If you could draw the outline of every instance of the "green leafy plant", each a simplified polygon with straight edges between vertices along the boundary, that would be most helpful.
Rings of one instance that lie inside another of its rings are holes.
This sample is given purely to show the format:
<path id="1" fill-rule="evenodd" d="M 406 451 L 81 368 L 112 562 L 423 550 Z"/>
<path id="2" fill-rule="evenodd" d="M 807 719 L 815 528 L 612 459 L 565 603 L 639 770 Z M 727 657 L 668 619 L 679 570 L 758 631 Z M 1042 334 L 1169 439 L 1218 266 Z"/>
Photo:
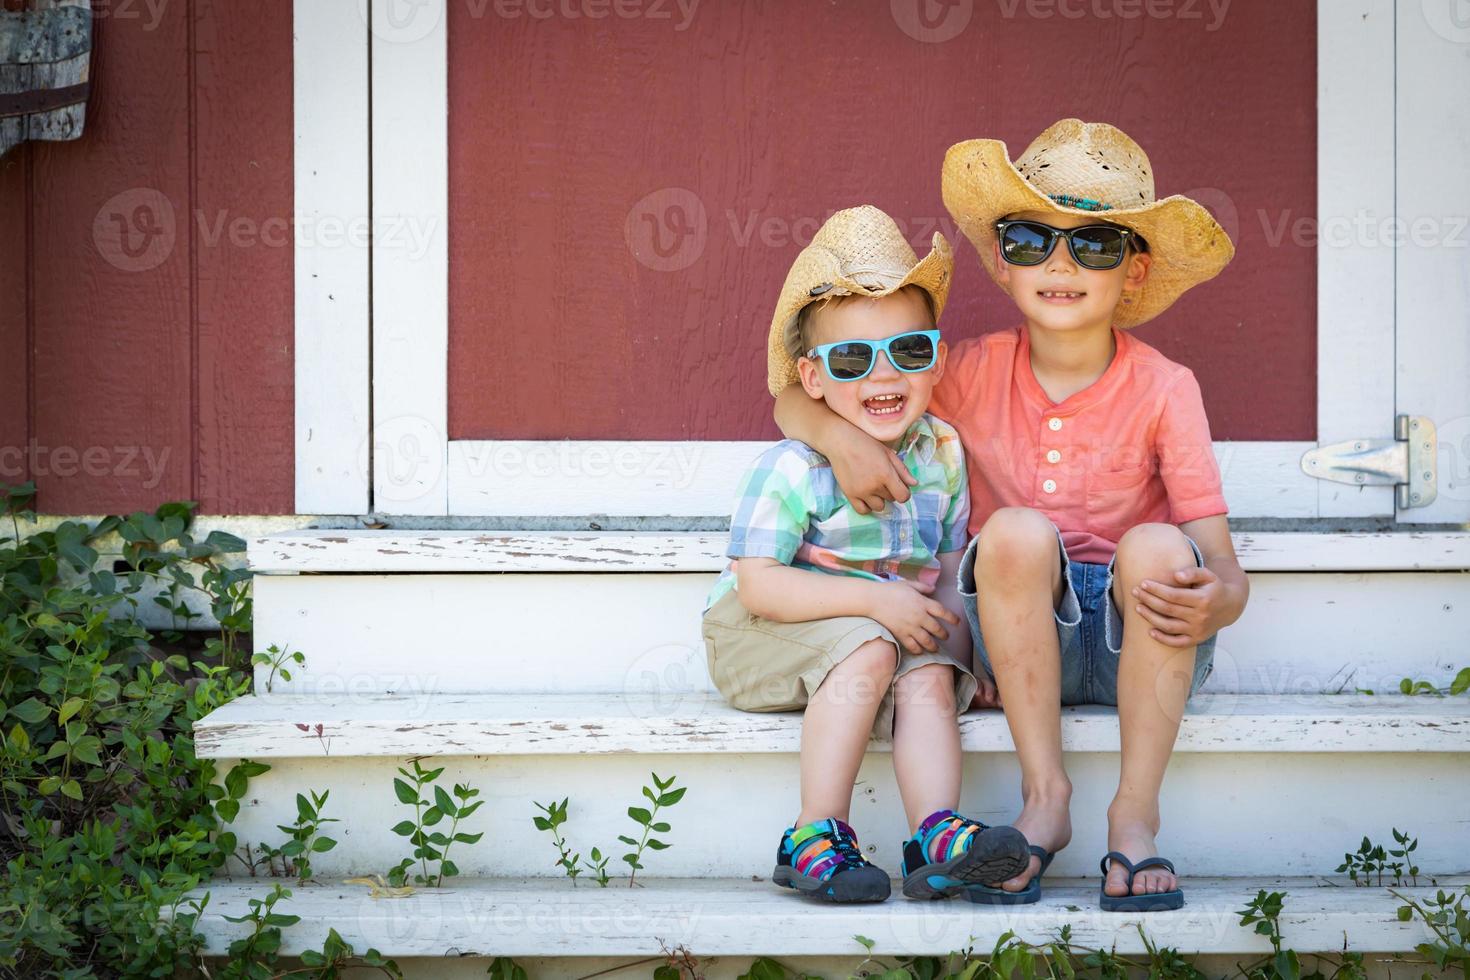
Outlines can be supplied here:
<path id="1" fill-rule="evenodd" d="M 402 821 L 393 828 L 394 833 L 407 838 L 414 848 L 412 854 L 389 871 L 389 884 L 396 886 L 405 884 L 415 861 L 420 862 L 420 872 L 413 875 L 413 883 L 428 886 L 441 886 L 444 878 L 459 875 L 458 867 L 447 857 L 453 843 L 471 845 L 481 840 L 482 833 L 469 834 L 458 831 L 459 822 L 479 809 L 484 801 L 473 801 L 479 792 L 468 785 L 454 784 L 452 795 L 434 783 L 444 771 L 443 767 L 432 770 L 425 770 L 419 760 L 411 761 L 412 770 L 399 768 L 400 778 L 394 778 L 394 790 L 400 803 L 414 806 L 415 819 Z M 451 821 L 449 833 L 427 830 L 443 821 L 447 816 Z M 429 861 L 438 861 L 437 875 L 429 871 Z"/>
<path id="2" fill-rule="evenodd" d="M 243 769 L 228 788 L 215 780 L 215 765 L 195 754 L 192 729 L 198 719 L 250 689 L 240 656 L 251 615 L 248 570 L 230 567 L 225 559 L 245 546 L 239 538 L 217 531 L 199 540 L 190 532 L 194 503 L 167 503 L 153 512 L 36 527 L 33 484 L 0 487 L 0 594 L 0 807 L 8 833 L 0 833 L 0 909 L 0 969 L 20 976 L 85 975 L 165 976 L 194 965 L 202 942 L 192 929 L 204 902 L 184 902 L 183 896 L 220 870 L 237 844 L 226 823 L 238 810 L 250 769 Z M 169 611 L 171 628 L 150 630 L 139 617 L 145 602 Z M 206 608 L 215 614 L 219 628 L 185 634 L 177 627 L 198 624 Z"/>
<path id="3" fill-rule="evenodd" d="M 1311 953 L 1314 966 L 1312 973 L 1304 974 L 1300 956 L 1295 950 L 1285 946 L 1279 920 L 1286 898 L 1286 893 L 1261 891 L 1240 913 L 1240 925 L 1253 925 L 1257 934 L 1267 936 L 1273 951 L 1251 964 L 1236 966 L 1244 980 L 1366 980 L 1366 971 L 1362 954 L 1347 950 L 1345 944 L 1340 958 L 1324 953 Z M 1330 972 L 1323 972 L 1323 966 L 1331 967 Z"/>
<path id="4" fill-rule="evenodd" d="M 667 843 L 651 836 L 654 832 L 665 833 L 670 830 L 670 824 L 655 819 L 660 809 L 677 804 L 685 794 L 687 787 L 671 789 L 677 777 L 672 776 L 663 781 L 656 773 L 650 773 L 654 787 L 644 786 L 641 793 L 653 803 L 651 809 L 628 807 L 627 814 L 634 822 L 644 829 L 638 840 L 623 834 L 617 840 L 635 849 L 623 855 L 622 860 L 630 865 L 629 888 L 634 887 L 636 872 L 644 867 L 640 862 L 645 849 L 662 850 L 668 847 Z"/>
<path id="5" fill-rule="evenodd" d="M 671 824 L 657 819 L 660 809 L 674 806 L 684 797 L 687 787 L 672 788 L 678 777 L 672 776 L 665 780 L 651 772 L 652 786 L 642 786 L 641 794 L 651 802 L 651 807 L 630 806 L 626 813 L 641 829 L 641 836 L 619 835 L 618 840 L 632 849 L 622 856 L 622 861 L 629 865 L 629 887 L 634 887 L 636 872 L 644 867 L 641 860 L 645 850 L 664 850 L 670 845 L 652 834 L 669 832 Z M 607 887 L 612 879 L 606 868 L 611 856 L 596 847 L 591 848 L 588 861 L 584 862 L 580 853 L 573 851 L 562 830 L 568 819 L 569 797 L 559 802 L 535 803 L 541 814 L 532 818 L 536 829 L 550 834 L 558 855 L 556 863 L 572 881 L 575 888 L 578 877 L 589 870 L 600 887 Z"/>
<path id="6" fill-rule="evenodd" d="M 383 957 L 377 949 L 371 947 L 359 957 L 351 945 L 344 941 L 334 928 L 329 928 L 328 935 L 320 951 L 310 950 L 303 951 L 300 958 L 308 970 L 286 972 L 285 977 L 307 976 L 320 980 L 338 980 L 350 968 L 359 967 L 375 969 L 387 976 L 402 980 L 403 974 L 395 961 Z"/>
<path id="7" fill-rule="evenodd" d="M 1398 848 L 1387 849 L 1364 836 L 1357 852 L 1345 853 L 1344 860 L 1336 869 L 1337 873 L 1347 872 L 1350 879 L 1360 886 L 1375 884 L 1382 886 L 1385 871 L 1392 872 L 1392 885 L 1403 885 L 1403 874 L 1407 871 L 1413 883 L 1417 885 L 1418 866 L 1413 863 L 1413 852 L 1417 849 L 1418 840 L 1393 828 L 1392 833 Z"/>
<path id="8" fill-rule="evenodd" d="M 240 916 L 225 916 L 226 921 L 250 925 L 249 934 L 231 942 L 228 948 L 229 963 L 223 976 L 265 980 L 275 976 L 269 965 L 279 951 L 282 942 L 281 929 L 299 923 L 300 916 L 275 911 L 276 904 L 291 897 L 293 892 L 276 883 L 264 899 L 250 899 L 247 903 L 249 911 Z"/>
<path id="9" fill-rule="evenodd" d="M 284 681 L 290 682 L 292 678 L 291 672 L 285 665 L 289 662 L 305 666 L 305 656 L 301 651 L 290 652 L 289 646 L 283 649 L 273 644 L 265 651 L 254 654 L 251 661 L 253 665 L 267 667 L 269 671 L 266 681 L 266 692 L 272 694 L 274 680 L 278 673 Z"/>
<path id="10" fill-rule="evenodd" d="M 561 831 L 562 825 L 566 823 L 569 798 L 564 798 L 559 804 L 552 800 L 547 804 L 535 803 L 545 816 L 533 816 L 534 825 L 538 830 L 550 833 L 558 854 L 557 866 L 563 868 L 565 874 L 576 886 L 576 879 L 584 872 L 580 865 L 580 854 L 573 854 Z"/>
<path id="11" fill-rule="evenodd" d="M 1393 889 L 1389 893 L 1405 903 L 1397 909 L 1397 920 L 1406 922 L 1417 916 L 1435 936 L 1435 941 L 1418 944 L 1415 949 L 1442 972 L 1451 969 L 1458 969 L 1465 980 L 1470 980 L 1470 884 L 1458 892 L 1437 890 L 1435 897 L 1422 903 Z"/>
<path id="12" fill-rule="evenodd" d="M 508 957 L 495 957 L 492 961 L 486 972 L 493 980 L 528 980 L 528 975 L 525 969 L 518 964 L 515 960 Z"/>
<path id="13" fill-rule="evenodd" d="M 321 834 L 322 825 L 340 821 L 335 818 L 326 818 L 320 815 L 330 793 L 324 790 L 320 795 L 309 789 L 310 798 L 302 794 L 296 795 L 297 819 L 292 825 L 278 825 L 278 829 L 287 834 L 288 840 L 278 848 L 272 848 L 262 842 L 261 847 L 271 864 L 271 874 L 275 875 L 275 861 L 280 860 L 280 876 L 295 876 L 302 885 L 311 878 L 310 858 L 312 854 L 330 851 L 338 842 Z"/>
<path id="14" fill-rule="evenodd" d="M 1470 691 L 1470 666 L 1460 669 L 1446 686 L 1438 686 L 1427 680 L 1405 677 L 1400 680 L 1399 689 L 1402 694 L 1415 696 L 1424 695 L 1443 697 L 1463 695 Z"/>

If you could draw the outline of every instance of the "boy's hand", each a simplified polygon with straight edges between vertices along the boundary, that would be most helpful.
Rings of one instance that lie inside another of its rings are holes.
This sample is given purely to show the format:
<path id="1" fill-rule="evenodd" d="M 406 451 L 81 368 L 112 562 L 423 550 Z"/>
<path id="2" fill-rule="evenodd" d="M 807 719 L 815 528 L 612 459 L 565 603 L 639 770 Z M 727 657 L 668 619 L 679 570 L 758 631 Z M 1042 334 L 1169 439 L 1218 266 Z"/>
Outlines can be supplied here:
<path id="1" fill-rule="evenodd" d="M 1193 567 L 1176 571 L 1173 586 L 1147 579 L 1131 592 L 1143 618 L 1151 624 L 1150 636 L 1165 645 L 1182 648 L 1198 645 L 1228 623 L 1220 607 L 1223 591 L 1221 580 L 1211 569 L 1203 567 Z"/>
<path id="2" fill-rule="evenodd" d="M 977 675 L 977 689 L 972 699 L 971 708 L 998 709 L 1003 708 L 996 684 L 982 672 Z"/>
<path id="3" fill-rule="evenodd" d="M 932 591 L 934 587 L 905 580 L 896 582 L 877 583 L 880 588 L 870 617 L 889 629 L 900 643 L 911 652 L 938 652 L 940 641 L 948 639 L 949 633 L 943 624 L 960 625 L 960 618 L 942 603 L 923 594 Z"/>
<path id="4" fill-rule="evenodd" d="M 857 513 L 881 512 L 889 500 L 904 502 L 909 499 L 909 487 L 917 484 L 917 480 L 894 451 L 855 427 L 850 427 L 849 437 L 841 440 L 830 458 L 835 479 Z"/>

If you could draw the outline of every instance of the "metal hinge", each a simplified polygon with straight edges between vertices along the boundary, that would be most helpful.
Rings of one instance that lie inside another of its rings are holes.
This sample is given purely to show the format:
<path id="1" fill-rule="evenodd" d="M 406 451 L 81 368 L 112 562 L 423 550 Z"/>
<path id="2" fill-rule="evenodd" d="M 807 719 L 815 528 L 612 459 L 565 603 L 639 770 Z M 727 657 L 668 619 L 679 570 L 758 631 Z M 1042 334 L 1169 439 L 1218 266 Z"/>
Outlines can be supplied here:
<path id="1" fill-rule="evenodd" d="M 1400 415 L 1395 418 L 1395 439 L 1357 439 L 1317 448 L 1306 452 L 1301 459 L 1301 467 L 1306 474 L 1319 479 L 1359 486 L 1395 485 L 1397 508 L 1401 510 L 1429 506 L 1437 497 L 1436 463 L 1437 439 L 1435 424 L 1428 417 Z"/>

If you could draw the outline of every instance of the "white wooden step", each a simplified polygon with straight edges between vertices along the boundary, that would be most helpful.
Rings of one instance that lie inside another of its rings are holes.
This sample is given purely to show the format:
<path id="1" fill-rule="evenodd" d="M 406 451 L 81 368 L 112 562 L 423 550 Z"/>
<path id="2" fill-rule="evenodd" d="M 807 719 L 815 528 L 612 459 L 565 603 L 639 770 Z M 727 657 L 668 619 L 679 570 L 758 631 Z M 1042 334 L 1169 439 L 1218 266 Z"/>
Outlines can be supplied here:
<path id="1" fill-rule="evenodd" d="M 209 714 L 195 725 L 196 752 L 206 758 L 480 756 L 565 754 L 790 753 L 800 751 L 801 713 L 748 713 L 731 708 L 716 695 L 696 692 L 680 696 L 560 693 L 414 696 L 346 696 L 276 695 L 243 697 Z M 1470 752 L 1470 699 L 1391 695 L 1198 695 L 1186 708 L 1175 749 L 1184 753 Z M 1062 709 L 1063 748 L 1072 752 L 1118 752 L 1119 732 L 1116 708 L 1090 705 Z M 966 752 L 1011 752 L 1014 746 L 1002 711 L 968 711 L 960 721 L 962 744 Z M 889 744 L 873 743 L 874 751 L 891 751 Z"/>
<path id="2" fill-rule="evenodd" d="M 548 571 L 663 572 L 719 571 L 729 535 L 713 532 L 551 532 L 399 530 L 299 530 L 259 536 L 249 542 L 249 563 L 257 573 L 324 572 L 544 572 Z M 1369 533 L 1235 532 L 1234 545 L 1246 571 L 1364 571 L 1470 569 L 1470 532 L 1375 532 Z"/>
<path id="3" fill-rule="evenodd" d="M 242 842 L 280 842 L 279 826 L 294 821 L 296 794 L 327 791 L 337 847 L 313 860 L 323 874 L 386 872 L 405 853 L 404 840 L 390 831 L 408 812 L 395 798 L 392 782 L 410 757 L 430 755 L 445 787 L 469 782 L 487 801 L 473 826 L 496 845 L 468 848 L 454 859 L 467 874 L 518 876 L 556 873 L 550 838 L 532 825 L 538 804 L 570 797 L 569 838 L 580 851 L 610 847 L 633 826 L 626 812 L 654 771 L 689 790 L 670 815 L 669 848 L 648 860 L 654 874 L 689 877 L 761 874 L 780 832 L 800 811 L 796 715 L 746 715 L 712 702 L 646 702 L 638 715 L 614 698 L 585 700 L 565 695 L 515 695 L 489 699 L 456 699 L 452 717 L 440 698 L 330 702 L 339 721 L 311 708 L 317 699 L 281 697 L 236 703 L 200 722 L 198 742 L 205 755 L 254 757 L 272 768 L 251 782 L 233 828 Z M 1289 713 L 1270 698 L 1231 698 L 1214 716 L 1194 705 L 1161 793 L 1161 849 L 1197 875 L 1329 873 L 1365 834 L 1386 842 L 1395 826 L 1421 838 L 1421 866 L 1434 873 L 1470 872 L 1470 789 L 1465 699 L 1393 698 L 1354 714 L 1356 699 L 1296 698 Z M 1117 787 L 1116 719 L 1103 707 L 1068 709 L 1066 768 L 1073 783 L 1073 843 L 1056 857 L 1058 875 L 1087 874 L 1106 847 L 1106 809 Z M 977 711 L 965 720 L 965 742 L 980 749 L 964 754 L 960 810 L 991 825 L 1009 823 L 1020 811 L 1020 772 L 1001 716 Z M 896 868 L 907 826 L 888 751 L 869 751 L 855 780 L 851 819 L 872 859 Z M 716 826 L 721 846 L 708 846 Z"/>
<path id="4" fill-rule="evenodd" d="M 651 956 L 681 946 L 698 956 L 781 956 L 862 955 L 854 935 L 867 936 L 880 955 L 939 955 L 969 947 L 988 952 L 1006 930 L 1031 943 L 1045 943 L 1070 924 L 1073 943 L 1134 956 L 1144 952 L 1140 924 L 1154 943 L 1192 953 L 1262 954 L 1271 951 L 1267 938 L 1239 924 L 1239 910 L 1262 889 L 1287 893 L 1279 922 L 1288 945 L 1300 951 L 1337 951 L 1344 945 L 1363 952 L 1408 952 L 1432 936 L 1419 921 L 1398 922 L 1398 902 L 1386 889 L 1322 886 L 1317 878 L 1186 878 L 1186 905 L 1178 911 L 1145 914 L 1105 913 L 1097 908 L 1098 879 L 1049 878 L 1040 904 L 1006 909 L 976 906 L 963 901 L 919 902 L 896 896 L 883 904 L 839 907 L 808 902 L 761 879 L 649 879 L 634 889 L 539 879 L 455 879 L 439 889 L 421 889 L 406 898 L 373 898 L 368 887 L 338 883 L 297 885 L 275 911 L 301 916 L 301 922 L 283 930 L 282 954 L 320 947 L 330 927 L 360 951 L 372 946 L 393 957 Z M 209 954 L 221 955 L 248 927 L 225 919 L 246 913 L 248 899 L 264 897 L 272 883 L 259 880 L 215 881 L 192 894 L 209 891 L 210 900 L 197 924 Z M 1401 890 L 1422 899 L 1434 894 L 1432 886 Z"/>
<path id="5" fill-rule="evenodd" d="M 499 574 L 336 574 L 262 575 L 254 579 L 256 651 L 274 645 L 304 652 L 307 666 L 271 683 L 272 691 L 322 694 L 571 692 L 711 691 L 699 619 L 714 573 L 643 572 L 596 574 L 517 572 Z M 1465 664 L 1465 637 L 1470 636 L 1470 574 L 1437 572 L 1272 573 L 1252 573 L 1252 598 L 1241 620 L 1221 633 L 1206 691 L 1249 693 L 1331 693 L 1346 689 L 1394 690 L 1404 675 L 1447 683 L 1453 667 Z M 267 670 L 256 670 L 256 690 L 267 690 Z"/>

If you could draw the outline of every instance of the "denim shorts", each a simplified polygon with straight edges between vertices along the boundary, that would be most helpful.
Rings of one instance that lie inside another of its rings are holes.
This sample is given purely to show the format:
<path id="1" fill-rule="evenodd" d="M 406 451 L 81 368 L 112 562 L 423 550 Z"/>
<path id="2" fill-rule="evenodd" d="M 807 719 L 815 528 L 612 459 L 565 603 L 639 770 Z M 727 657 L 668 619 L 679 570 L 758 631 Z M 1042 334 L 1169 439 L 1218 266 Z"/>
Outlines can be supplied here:
<path id="1" fill-rule="evenodd" d="M 1117 681 L 1123 630 L 1122 619 L 1111 594 L 1115 556 L 1106 565 L 1069 560 L 1057 531 L 1064 591 L 1055 614 L 1061 659 L 1061 704 L 1117 704 Z M 958 575 L 958 588 L 966 613 L 973 642 L 977 677 L 982 671 L 993 680 L 994 674 L 981 633 L 977 607 L 977 588 L 974 571 L 979 535 L 971 540 L 962 558 Z M 1197 646 L 1189 696 L 1194 696 L 1211 672 L 1217 635 L 1212 635 Z M 1199 567 L 1205 562 L 1197 544 L 1186 535 Z"/>

